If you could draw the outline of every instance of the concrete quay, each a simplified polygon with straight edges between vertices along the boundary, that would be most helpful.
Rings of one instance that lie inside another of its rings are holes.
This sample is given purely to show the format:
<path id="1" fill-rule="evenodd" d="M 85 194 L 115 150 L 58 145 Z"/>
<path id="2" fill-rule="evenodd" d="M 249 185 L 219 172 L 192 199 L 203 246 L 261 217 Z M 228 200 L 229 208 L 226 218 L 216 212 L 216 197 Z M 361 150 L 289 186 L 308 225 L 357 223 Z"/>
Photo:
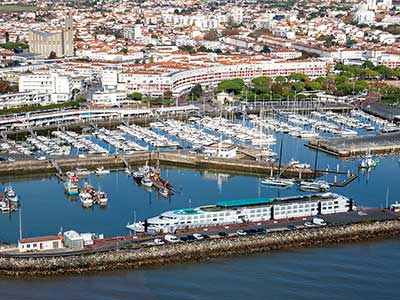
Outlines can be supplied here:
<path id="1" fill-rule="evenodd" d="M 369 150 L 371 154 L 389 154 L 400 153 L 400 132 L 393 132 L 395 133 L 390 133 L 378 135 L 370 135 L 351 137 L 339 138 L 325 139 L 311 140 L 306 146 L 313 149 L 319 149 L 319 150 L 334 156 L 341 157 L 349 157 L 365 155 Z"/>
<path id="2" fill-rule="evenodd" d="M 126 162 L 132 167 L 143 165 L 147 161 L 150 165 L 155 165 L 158 159 L 161 166 L 172 166 L 230 172 L 251 175 L 266 175 L 277 174 L 278 170 L 278 164 L 274 163 L 242 159 L 211 158 L 198 154 L 192 154 L 176 152 L 140 152 L 142 153 L 100 156 L 74 157 L 69 157 L 55 158 L 51 160 L 45 160 L 41 161 L 32 159 L 23 160 L 19 160 L 12 162 L 5 161 L 0 163 L 0 176 L 6 176 L 45 173 L 59 173 L 56 169 L 60 169 L 64 172 L 80 168 L 94 169 L 101 166 L 109 168 L 118 169 L 126 167 Z M 302 178 L 314 178 L 314 171 L 310 169 L 287 168 L 283 165 L 281 170 L 285 170 L 282 175 L 283 177 Z M 321 173 L 315 171 L 315 175 L 319 177 Z"/>

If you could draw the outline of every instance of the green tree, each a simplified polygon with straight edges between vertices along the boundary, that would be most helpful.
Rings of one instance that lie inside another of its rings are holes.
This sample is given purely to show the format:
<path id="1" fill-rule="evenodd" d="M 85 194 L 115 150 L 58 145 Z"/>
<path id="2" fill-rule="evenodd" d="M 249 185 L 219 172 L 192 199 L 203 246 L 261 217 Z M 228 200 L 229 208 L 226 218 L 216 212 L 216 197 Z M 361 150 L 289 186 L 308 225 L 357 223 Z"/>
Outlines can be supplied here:
<path id="1" fill-rule="evenodd" d="M 199 84 L 195 84 L 197 85 L 193 86 L 188 94 L 189 99 L 197 99 L 201 98 L 202 94 L 203 94 L 203 90 L 201 85 Z"/>
<path id="2" fill-rule="evenodd" d="M 369 61 L 365 61 L 362 65 L 362 68 L 367 69 L 372 69 L 374 68 L 374 64 L 373 63 Z"/>
<path id="3" fill-rule="evenodd" d="M 347 82 L 349 78 L 347 76 L 343 75 L 339 75 L 337 76 L 336 76 L 335 80 L 336 84 L 341 84 Z"/>
<path id="4" fill-rule="evenodd" d="M 304 82 L 309 80 L 307 79 L 309 79 L 307 75 L 300 73 L 293 73 L 289 75 L 288 78 L 291 81 L 300 81 Z"/>
<path id="5" fill-rule="evenodd" d="M 376 71 L 385 79 L 389 78 L 390 77 L 394 76 L 394 71 L 386 66 L 382 65 L 379 65 L 374 68 L 375 72 Z"/>
<path id="6" fill-rule="evenodd" d="M 143 96 L 141 93 L 138 92 L 134 92 L 128 96 L 130 99 L 138 101 L 142 100 Z"/>
<path id="7" fill-rule="evenodd" d="M 217 92 L 227 91 L 228 93 L 232 92 L 236 94 L 239 94 L 245 85 L 243 80 L 238 78 L 234 78 L 236 79 L 228 80 L 224 80 L 219 83 L 217 87 Z"/>
<path id="8" fill-rule="evenodd" d="M 369 79 L 376 78 L 380 75 L 379 74 L 377 71 L 370 69 L 368 69 L 364 71 L 364 77 Z"/>
<path id="9" fill-rule="evenodd" d="M 274 81 L 278 83 L 285 83 L 287 81 L 285 77 L 283 76 L 277 76 Z"/>
<path id="10" fill-rule="evenodd" d="M 292 83 L 291 87 L 293 91 L 300 92 L 301 92 L 305 90 L 305 84 L 302 82 L 295 82 L 293 83 Z"/>
<path id="11" fill-rule="evenodd" d="M 272 83 L 272 78 L 265 76 L 261 76 L 253 79 L 252 78 L 252 83 L 255 90 L 257 94 L 266 93 L 268 93 L 271 87 Z"/>
<path id="12" fill-rule="evenodd" d="M 321 83 L 317 81 L 315 81 L 307 83 L 307 87 L 311 90 L 315 91 L 316 90 L 320 90 L 321 88 Z"/>
<path id="13" fill-rule="evenodd" d="M 126 48 L 122 48 L 120 51 L 121 53 L 126 54 L 128 53 L 128 49 Z"/>
<path id="14" fill-rule="evenodd" d="M 357 80 L 354 84 L 354 91 L 357 93 L 359 93 L 363 91 L 368 89 L 368 83 L 366 81 L 362 80 Z"/>

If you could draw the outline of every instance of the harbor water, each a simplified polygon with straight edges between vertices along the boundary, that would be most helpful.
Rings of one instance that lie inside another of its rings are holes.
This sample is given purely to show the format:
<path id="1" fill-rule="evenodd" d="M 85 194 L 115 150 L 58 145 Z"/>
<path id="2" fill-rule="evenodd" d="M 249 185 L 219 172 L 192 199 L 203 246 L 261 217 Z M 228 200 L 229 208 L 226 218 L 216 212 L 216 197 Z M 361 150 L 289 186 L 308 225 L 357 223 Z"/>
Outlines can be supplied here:
<path id="1" fill-rule="evenodd" d="M 167 266 L 160 268 L 89 275 L 24 280 L 20 279 L 0 279 L 1 300 L 27 299 L 38 300 L 96 299 L 101 300 L 118 300 L 123 299 L 140 300 L 153 299 L 186 300 L 191 299 L 195 300 L 214 299 L 224 300 L 237 299 L 270 299 L 313 300 L 328 299 L 343 300 L 352 299 L 373 300 L 377 299 L 388 300 L 398 299 L 398 279 L 400 275 L 400 241 L 389 240 L 384 242 L 364 243 L 323 248 L 305 249 L 241 257 L 217 259 L 206 262 Z"/>
<path id="2" fill-rule="evenodd" d="M 12 280 L 0 279 L 2 293 L 0 299 L 54 299 L 55 292 L 59 299 L 267 299 L 398 299 L 396 286 L 399 270 L 400 241 L 384 241 L 379 242 L 355 244 L 316 249 L 305 249 L 241 257 L 218 259 L 212 261 L 169 266 L 144 270 L 48 279 Z M 218 201 L 258 197 L 278 197 L 301 194 L 296 185 L 290 189 L 274 189 L 262 185 L 259 177 L 225 173 L 217 173 L 205 170 L 181 169 L 168 167 L 161 170 L 161 177 L 171 182 L 177 192 L 171 198 L 164 198 L 155 190 L 148 190 L 134 183 L 133 179 L 121 171 L 100 176 L 90 175 L 81 179 L 81 188 L 85 181 L 108 194 L 108 206 L 83 208 L 78 199 L 64 195 L 63 183 L 56 176 L 22 178 L 2 178 L 1 186 L 12 185 L 21 198 L 22 237 L 57 234 L 61 230 L 73 229 L 79 232 L 102 233 L 106 236 L 125 235 L 130 233 L 125 227 L 127 223 L 151 217 L 168 210 L 214 203 Z M 368 172 L 358 170 L 359 160 L 340 161 L 320 151 L 316 168 L 357 172 L 359 177 L 345 187 L 331 190 L 353 199 L 359 207 L 383 207 L 400 199 L 399 178 L 400 168 L 398 155 L 380 157 L 378 166 Z M 277 143 L 271 149 L 279 154 L 279 141 L 283 140 L 283 163 L 293 159 L 314 166 L 316 152 L 305 147 L 306 141 L 276 132 Z M 0 242 L 16 242 L 19 235 L 19 212 L 0 215 Z M 335 179 L 333 175 L 327 175 L 322 178 L 332 183 Z M 347 175 L 342 175 L 336 180 L 343 181 Z"/>

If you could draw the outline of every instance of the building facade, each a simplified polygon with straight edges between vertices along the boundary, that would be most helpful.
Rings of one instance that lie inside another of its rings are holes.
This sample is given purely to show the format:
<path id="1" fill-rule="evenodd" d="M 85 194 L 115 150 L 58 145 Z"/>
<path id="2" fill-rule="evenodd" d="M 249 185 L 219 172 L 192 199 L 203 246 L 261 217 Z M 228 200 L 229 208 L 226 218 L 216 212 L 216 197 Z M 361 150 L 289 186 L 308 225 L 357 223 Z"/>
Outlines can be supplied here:
<path id="1" fill-rule="evenodd" d="M 73 87 L 73 83 L 71 77 L 61 75 L 55 72 L 49 73 L 25 74 L 20 76 L 19 81 L 19 92 L 35 92 L 43 94 L 51 94 L 51 102 L 56 103 L 63 102 L 71 100 L 73 95 L 72 93 Z"/>
<path id="2" fill-rule="evenodd" d="M 45 251 L 59 249 L 63 248 L 63 238 L 60 236 L 42 236 L 44 237 L 39 237 L 20 239 L 18 242 L 18 248 L 19 252 L 28 252 Z"/>
<path id="3" fill-rule="evenodd" d="M 35 30 L 30 30 L 29 35 L 29 47 L 31 52 L 39 54 L 44 58 L 48 58 L 53 51 L 57 57 L 74 56 L 73 39 L 74 34 L 73 29 L 73 21 L 71 12 L 68 12 L 66 19 L 64 28 L 61 30 L 53 32 L 47 32 Z"/>

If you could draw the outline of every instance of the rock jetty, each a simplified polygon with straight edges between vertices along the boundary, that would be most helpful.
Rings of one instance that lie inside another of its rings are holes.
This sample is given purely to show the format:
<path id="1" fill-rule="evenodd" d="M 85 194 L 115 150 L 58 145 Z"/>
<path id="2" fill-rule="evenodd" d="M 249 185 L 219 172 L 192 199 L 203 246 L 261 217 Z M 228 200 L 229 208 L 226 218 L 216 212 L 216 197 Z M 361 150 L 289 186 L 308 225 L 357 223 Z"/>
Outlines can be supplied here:
<path id="1" fill-rule="evenodd" d="M 400 237 L 400 220 L 389 221 L 353 224 L 338 226 L 269 233 L 256 235 L 209 239 L 192 242 L 169 244 L 158 246 L 150 246 L 137 248 L 137 244 L 133 244 L 134 247 L 115 251 L 85 254 L 73 256 L 57 257 L 0 257 L 0 276 L 17 277 L 56 276 L 60 275 L 90 273 L 112 270 L 134 269 L 152 266 L 174 263 L 206 260 L 217 257 L 240 255 L 246 255 L 255 253 L 305 247 L 317 247 L 335 244 Z"/>

